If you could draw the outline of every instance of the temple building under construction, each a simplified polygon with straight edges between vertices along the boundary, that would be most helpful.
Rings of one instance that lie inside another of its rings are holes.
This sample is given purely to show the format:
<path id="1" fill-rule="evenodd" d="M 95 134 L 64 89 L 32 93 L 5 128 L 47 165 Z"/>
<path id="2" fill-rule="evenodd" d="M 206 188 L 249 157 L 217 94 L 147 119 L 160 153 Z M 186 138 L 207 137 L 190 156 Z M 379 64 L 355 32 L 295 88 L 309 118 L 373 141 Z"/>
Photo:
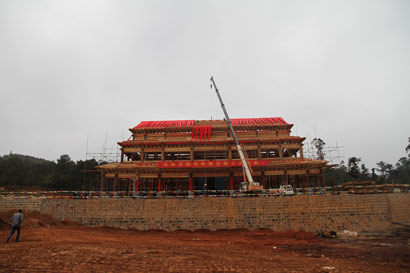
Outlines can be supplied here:
<path id="1" fill-rule="evenodd" d="M 180 191 L 213 190 L 238 190 L 244 178 L 241 161 L 239 157 L 235 143 L 226 120 L 176 120 L 172 121 L 144 121 L 129 130 L 132 134 L 129 140 L 117 143 L 121 146 L 121 162 L 102 165 L 98 167 L 101 173 L 101 190 L 163 191 L 167 192 Z M 282 118 L 256 118 L 230 119 L 251 169 L 254 180 L 260 183 L 264 189 L 277 188 L 281 185 L 289 184 L 295 187 L 301 187 L 324 186 L 323 170 L 326 165 L 326 161 L 303 158 L 303 145 L 304 137 L 291 136 L 291 129 L 294 125 L 288 123 Z"/>

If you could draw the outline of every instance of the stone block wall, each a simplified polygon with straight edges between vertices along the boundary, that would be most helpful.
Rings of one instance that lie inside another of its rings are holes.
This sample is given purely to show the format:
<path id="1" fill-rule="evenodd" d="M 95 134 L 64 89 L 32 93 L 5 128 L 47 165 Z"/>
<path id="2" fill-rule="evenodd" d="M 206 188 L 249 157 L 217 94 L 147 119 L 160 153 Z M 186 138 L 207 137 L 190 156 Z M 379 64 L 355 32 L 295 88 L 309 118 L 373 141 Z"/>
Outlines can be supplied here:
<path id="1" fill-rule="evenodd" d="M 180 229 L 194 230 L 199 229 L 232 229 L 243 228 L 247 229 L 266 228 L 278 231 L 289 230 L 304 230 L 309 232 L 328 231 L 332 230 L 337 231 L 345 229 L 353 231 L 378 231 L 389 230 L 393 228 L 393 222 L 410 223 L 410 193 L 396 193 L 394 194 L 336 195 L 290 196 L 242 198 L 200 198 L 184 199 L 174 198 L 152 199 L 12 199 L 0 198 L 0 210 L 8 210 L 13 209 L 34 210 L 51 215 L 61 220 L 66 219 L 93 226 L 106 226 L 142 230 L 157 229 L 170 231 Z"/>

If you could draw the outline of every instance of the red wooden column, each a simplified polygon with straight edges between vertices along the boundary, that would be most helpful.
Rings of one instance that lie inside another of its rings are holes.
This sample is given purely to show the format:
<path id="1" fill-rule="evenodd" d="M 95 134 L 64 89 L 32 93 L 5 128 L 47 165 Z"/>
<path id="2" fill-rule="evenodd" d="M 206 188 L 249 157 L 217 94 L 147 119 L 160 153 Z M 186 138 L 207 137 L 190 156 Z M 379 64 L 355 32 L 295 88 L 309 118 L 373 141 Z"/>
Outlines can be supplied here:
<path id="1" fill-rule="evenodd" d="M 158 192 L 162 191 L 161 190 L 161 178 L 158 178 Z"/>
<path id="2" fill-rule="evenodd" d="M 230 190 L 234 190 L 233 181 L 233 177 L 231 176 L 229 177 L 230 185 Z"/>
<path id="3" fill-rule="evenodd" d="M 190 176 L 189 181 L 189 191 L 193 191 L 193 186 L 192 179 Z"/>

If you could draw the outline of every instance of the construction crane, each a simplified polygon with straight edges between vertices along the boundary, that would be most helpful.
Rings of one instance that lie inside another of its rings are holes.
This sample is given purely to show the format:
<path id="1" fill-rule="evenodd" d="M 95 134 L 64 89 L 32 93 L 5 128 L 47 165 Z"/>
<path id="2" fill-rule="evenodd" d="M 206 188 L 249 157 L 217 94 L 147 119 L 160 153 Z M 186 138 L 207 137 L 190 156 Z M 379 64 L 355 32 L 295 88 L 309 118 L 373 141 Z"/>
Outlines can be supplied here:
<path id="1" fill-rule="evenodd" d="M 226 109 L 218 89 L 212 76 L 210 80 L 211 82 L 211 88 L 214 87 L 216 93 L 227 121 L 236 145 L 237 147 L 238 153 L 242 162 L 243 171 L 245 172 L 246 177 L 248 181 L 245 181 L 241 183 L 241 190 L 246 191 L 258 191 L 263 190 L 263 187 L 259 185 L 259 183 L 254 181 L 252 177 L 251 172 L 246 160 L 240 144 L 237 137 Z"/>

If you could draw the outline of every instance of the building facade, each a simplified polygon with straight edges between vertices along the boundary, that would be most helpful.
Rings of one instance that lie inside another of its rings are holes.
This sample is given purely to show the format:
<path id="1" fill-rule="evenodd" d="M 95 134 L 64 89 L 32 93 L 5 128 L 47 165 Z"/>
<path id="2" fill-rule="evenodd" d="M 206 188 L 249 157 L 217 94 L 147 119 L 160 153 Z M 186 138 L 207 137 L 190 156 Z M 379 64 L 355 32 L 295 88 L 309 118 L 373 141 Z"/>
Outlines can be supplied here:
<path id="1" fill-rule="evenodd" d="M 117 143 L 121 146 L 121 162 L 98 166 L 101 173 L 101 190 L 128 191 L 157 191 L 164 192 L 207 190 L 238 190 L 244 178 L 241 161 L 239 157 L 235 143 L 226 120 L 177 120 L 173 121 L 144 121 L 129 130 L 132 134 L 129 140 Z M 287 123 L 284 119 L 280 118 L 257 118 L 231 119 L 235 132 L 244 151 L 255 182 L 259 182 L 265 189 L 277 188 L 281 185 L 288 184 L 297 187 L 324 186 L 323 171 L 327 161 L 307 159 L 303 155 L 303 142 L 305 138 L 291 135 L 292 124 Z"/>

